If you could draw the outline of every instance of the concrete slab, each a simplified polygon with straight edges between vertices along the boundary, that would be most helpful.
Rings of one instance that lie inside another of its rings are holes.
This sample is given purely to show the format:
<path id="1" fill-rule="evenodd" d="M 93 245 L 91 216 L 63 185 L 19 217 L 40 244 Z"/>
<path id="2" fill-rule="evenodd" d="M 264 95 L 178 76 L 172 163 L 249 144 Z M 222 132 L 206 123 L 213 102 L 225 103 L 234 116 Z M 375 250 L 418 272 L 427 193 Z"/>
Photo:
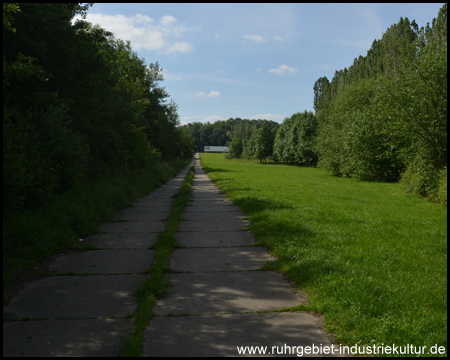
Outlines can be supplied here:
<path id="1" fill-rule="evenodd" d="M 114 319 L 89 319 L 12 322 L 3 324 L 3 357 L 55 357 L 59 356 L 68 357 L 117 357 L 123 344 L 124 334 L 130 334 L 134 327 L 134 318 L 125 319 L 116 318 Z"/>
<path id="2" fill-rule="evenodd" d="M 171 197 L 177 193 L 177 191 L 176 189 L 172 189 L 160 188 L 150 194 L 146 197 L 142 198 L 145 199 L 149 198 L 147 199 L 153 198 L 157 199 L 158 198 L 164 198 Z"/>
<path id="3" fill-rule="evenodd" d="M 112 248 L 116 249 L 125 248 L 148 248 L 156 243 L 157 239 L 157 233 L 150 233 L 146 234 L 140 233 L 131 233 L 129 234 L 99 234 L 91 235 L 84 239 L 84 243 L 87 245 L 92 245 L 96 246 L 100 248 Z"/>
<path id="4" fill-rule="evenodd" d="M 193 193 L 190 201 L 195 202 L 201 201 L 210 202 L 215 202 L 213 201 L 220 202 L 224 202 L 231 203 L 231 202 L 226 196 L 218 194 L 195 193 Z"/>
<path id="5" fill-rule="evenodd" d="M 300 297 L 294 293 L 291 287 L 283 278 L 281 274 L 264 271 L 250 271 L 246 272 L 187 273 L 171 274 L 172 281 L 170 294 L 158 301 L 154 308 L 155 313 L 160 315 L 175 314 L 214 314 L 226 312 L 233 313 L 262 311 L 279 309 L 290 306 L 296 306 L 302 303 Z"/>
<path id="6" fill-rule="evenodd" d="M 158 222 L 122 222 L 106 223 L 99 226 L 99 231 L 107 233 L 143 233 L 160 232 L 164 230 L 167 225 L 163 222 Z"/>
<path id="7" fill-rule="evenodd" d="M 313 315 L 304 313 L 256 313 L 258 314 L 185 316 L 169 317 L 157 317 L 152 320 L 146 331 L 143 354 L 144 357 L 226 357 L 245 356 L 239 354 L 237 347 L 254 346 L 267 346 L 266 356 L 282 356 L 299 357 L 304 346 L 331 347 L 332 344 L 319 327 L 321 319 Z M 318 354 L 315 356 L 332 356 L 325 354 Z"/>
<path id="8" fill-rule="evenodd" d="M 49 270 L 55 272 L 71 272 L 77 274 L 105 274 L 134 273 L 143 272 L 149 269 L 154 259 L 155 252 L 152 250 L 141 249 L 137 250 L 98 250 L 81 252 L 57 257 L 49 266 Z"/>
<path id="9" fill-rule="evenodd" d="M 186 205 L 189 206 L 205 206 L 218 207 L 222 207 L 233 206 L 233 204 L 230 200 L 226 199 L 209 199 L 203 198 L 201 199 L 197 199 L 188 201 Z"/>
<path id="10" fill-rule="evenodd" d="M 216 188 L 210 187 L 212 188 L 200 186 L 202 187 L 196 186 L 198 187 L 193 186 L 192 188 L 193 194 L 194 197 L 207 196 L 214 196 L 223 197 L 224 195 Z"/>
<path id="11" fill-rule="evenodd" d="M 147 278 L 147 276 L 141 275 L 89 275 L 87 276 L 65 276 L 51 277 L 26 284 L 3 310 L 14 318 L 61 319 L 111 317 L 111 316 L 124 317 L 135 312 L 136 308 L 136 301 L 130 291 Z"/>
<path id="12" fill-rule="evenodd" d="M 127 213 L 134 214 L 146 213 L 159 212 L 166 212 L 168 215 L 171 209 L 171 205 L 167 204 L 162 205 L 158 204 L 156 204 L 148 207 L 143 206 L 131 207 L 124 210 L 118 212 L 118 214 L 129 214 Z"/>
<path id="13" fill-rule="evenodd" d="M 247 231 L 240 231 L 236 232 L 181 232 L 176 235 L 178 244 L 185 247 L 219 247 L 242 246 L 249 246 L 255 242 L 256 240 L 251 232 Z"/>
<path id="14" fill-rule="evenodd" d="M 210 182 L 209 184 L 204 184 L 200 185 L 193 183 L 192 187 L 192 191 L 197 194 L 203 194 L 220 195 L 224 195 L 222 191 L 216 186 Z"/>
<path id="15" fill-rule="evenodd" d="M 214 202 L 218 202 L 223 203 L 232 204 L 230 200 L 226 198 L 218 196 L 219 195 L 194 195 L 191 197 L 191 201 L 194 203 L 201 202 L 207 202 L 209 203 Z"/>
<path id="16" fill-rule="evenodd" d="M 249 248 L 243 247 L 236 247 L 232 248 L 209 248 L 179 249 L 175 250 L 170 261 L 170 268 L 176 271 L 197 272 L 230 271 L 256 270 L 266 263 L 265 262 L 274 259 L 268 255 L 265 249 L 253 247 Z"/>
<path id="17" fill-rule="evenodd" d="M 197 212 L 185 212 L 183 215 L 184 220 L 190 220 L 188 221 L 197 220 L 211 220 L 215 221 L 222 220 L 234 220 L 245 219 L 249 217 L 242 212 L 232 211 L 223 211 L 219 212 L 213 211 L 199 211 Z"/>
<path id="18" fill-rule="evenodd" d="M 199 220 L 195 221 L 181 221 L 179 227 L 179 231 L 233 231 L 246 230 L 249 224 L 249 222 L 245 220 L 225 220 L 211 221 L 213 220 L 206 221 L 202 221 Z"/>
<path id="19" fill-rule="evenodd" d="M 149 212 L 133 213 L 127 212 L 129 213 L 120 213 L 115 215 L 114 219 L 118 221 L 125 220 L 125 221 L 144 222 L 148 222 L 161 221 L 166 220 L 169 214 L 169 211 L 165 211 L 163 212 Z"/>
<path id="20" fill-rule="evenodd" d="M 197 180 L 195 177 L 192 184 L 192 188 L 195 189 L 213 189 L 216 191 L 220 191 L 211 181 L 206 179 L 202 180 Z"/>
<path id="21" fill-rule="evenodd" d="M 213 204 L 202 202 L 204 203 L 195 202 L 197 203 L 188 203 L 184 210 L 185 214 L 186 212 L 213 211 L 217 212 L 228 211 L 240 211 L 239 207 L 237 206 L 225 203 L 222 204 L 218 203 Z"/>
<path id="22" fill-rule="evenodd" d="M 132 206 L 137 207 L 144 207 L 163 206 L 171 206 L 173 199 L 167 198 L 163 198 L 165 199 L 144 200 L 139 200 L 132 203 Z"/>

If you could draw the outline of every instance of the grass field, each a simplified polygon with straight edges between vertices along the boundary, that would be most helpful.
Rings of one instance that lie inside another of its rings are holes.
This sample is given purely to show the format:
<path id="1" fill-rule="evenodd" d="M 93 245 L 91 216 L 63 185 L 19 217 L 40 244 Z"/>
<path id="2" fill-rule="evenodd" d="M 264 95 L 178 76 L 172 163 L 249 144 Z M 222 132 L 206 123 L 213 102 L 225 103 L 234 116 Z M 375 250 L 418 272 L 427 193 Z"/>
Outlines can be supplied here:
<path id="1" fill-rule="evenodd" d="M 201 162 L 209 176 L 224 193 L 250 217 L 250 228 L 255 234 L 260 244 L 266 246 L 277 260 L 267 265 L 268 269 L 282 271 L 309 295 L 309 310 L 324 314 L 326 328 L 334 334 L 336 342 L 349 345 L 403 345 L 426 346 L 429 350 L 433 345 L 447 346 L 447 209 L 423 199 L 406 196 L 399 184 L 357 181 L 353 179 L 333 177 L 321 169 L 271 164 L 261 164 L 256 161 L 233 160 L 225 159 L 223 154 L 200 154 Z"/>

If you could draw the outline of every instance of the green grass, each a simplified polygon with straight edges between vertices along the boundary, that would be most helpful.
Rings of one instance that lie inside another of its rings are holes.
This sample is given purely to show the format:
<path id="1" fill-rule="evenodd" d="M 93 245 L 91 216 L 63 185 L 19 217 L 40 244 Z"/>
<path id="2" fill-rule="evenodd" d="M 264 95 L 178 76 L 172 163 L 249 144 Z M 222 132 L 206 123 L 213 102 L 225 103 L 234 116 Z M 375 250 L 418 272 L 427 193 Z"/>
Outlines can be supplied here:
<path id="1" fill-rule="evenodd" d="M 308 293 L 309 310 L 324 314 L 326 328 L 335 335 L 336 342 L 344 344 L 391 345 L 439 346 L 447 345 L 447 209 L 423 199 L 406 196 L 399 184 L 358 181 L 354 179 L 333 177 L 322 169 L 270 164 L 260 164 L 256 161 L 232 160 L 225 159 L 223 154 L 201 154 L 201 162 L 210 177 L 250 218 L 250 228 L 261 243 L 278 259 L 267 265 L 267 269 L 282 271 Z"/>
<path id="2" fill-rule="evenodd" d="M 166 222 L 166 230 L 158 234 L 158 239 L 156 243 L 152 248 L 155 252 L 155 259 L 152 265 L 146 273 L 150 274 L 149 279 L 138 286 L 134 293 L 138 301 L 139 309 L 135 317 L 135 327 L 131 335 L 125 339 L 123 350 L 121 352 L 121 357 L 136 357 L 141 355 L 141 347 L 144 340 L 144 333 L 149 321 L 154 315 L 152 309 L 157 299 L 163 296 L 167 293 L 170 282 L 169 274 L 171 270 L 168 266 L 168 261 L 172 253 L 176 246 L 176 240 L 175 235 L 184 210 L 185 205 L 190 197 L 192 184 L 195 174 L 195 166 L 192 166 L 185 178 L 184 182 L 179 192 L 175 195 L 171 210 Z"/>

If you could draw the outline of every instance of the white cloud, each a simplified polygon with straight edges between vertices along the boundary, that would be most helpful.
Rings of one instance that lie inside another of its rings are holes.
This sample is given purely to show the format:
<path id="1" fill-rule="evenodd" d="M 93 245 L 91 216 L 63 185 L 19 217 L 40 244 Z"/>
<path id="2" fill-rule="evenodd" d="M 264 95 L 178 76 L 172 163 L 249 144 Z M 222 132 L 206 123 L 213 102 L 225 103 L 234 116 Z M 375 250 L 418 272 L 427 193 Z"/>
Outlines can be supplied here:
<path id="1" fill-rule="evenodd" d="M 163 76 L 165 80 L 174 81 L 181 81 L 183 80 L 181 76 L 179 76 L 169 73 L 166 69 L 162 69 L 163 71 Z"/>
<path id="2" fill-rule="evenodd" d="M 223 119 L 223 117 L 218 115 L 213 115 L 205 117 L 203 121 L 206 122 L 215 122 L 215 121 Z"/>
<path id="3" fill-rule="evenodd" d="M 282 41 L 285 39 L 283 37 L 277 36 L 272 36 L 272 38 L 276 41 Z"/>
<path id="4" fill-rule="evenodd" d="M 298 71 L 299 70 L 289 66 L 288 66 L 284 64 L 282 66 L 281 64 L 278 68 L 269 70 L 269 73 L 272 73 L 279 74 L 279 75 L 287 73 L 292 74 Z"/>
<path id="5" fill-rule="evenodd" d="M 187 53 L 191 51 L 194 48 L 192 44 L 187 42 L 175 42 L 175 43 L 168 47 L 163 51 L 160 53 L 167 54 L 171 54 L 177 52 L 183 53 Z"/>
<path id="6" fill-rule="evenodd" d="M 222 120 L 225 118 L 219 115 L 212 115 L 208 116 L 200 115 L 195 115 L 193 116 L 184 116 L 181 121 L 182 124 L 185 124 L 195 122 L 214 122 L 218 120 Z"/>
<path id="7" fill-rule="evenodd" d="M 282 120 L 286 117 L 280 114 L 264 113 L 266 114 L 258 114 L 251 117 L 250 119 L 256 119 L 254 120 L 263 119 L 277 121 Z"/>
<path id="8" fill-rule="evenodd" d="M 160 23 L 164 26 L 168 26 L 177 21 L 177 19 L 172 16 L 168 15 L 161 17 Z"/>
<path id="9" fill-rule="evenodd" d="M 197 97 L 208 97 L 206 98 L 220 97 L 220 95 L 221 95 L 219 91 L 210 91 L 209 95 L 204 92 L 201 92 L 193 94 L 192 96 Z"/>
<path id="10" fill-rule="evenodd" d="M 248 34 L 250 35 L 244 35 L 243 38 L 244 38 L 251 41 L 258 43 L 265 42 L 266 40 L 265 38 L 259 35 L 254 35 Z"/>
<path id="11" fill-rule="evenodd" d="M 134 16 L 134 22 L 137 23 L 144 23 L 142 24 L 148 23 L 152 23 L 155 21 L 152 18 L 146 15 L 145 15 L 138 14 Z"/>
<path id="12" fill-rule="evenodd" d="M 130 41 L 134 50 L 144 49 L 158 51 L 162 54 L 187 53 L 193 50 L 193 44 L 183 41 L 175 41 L 174 39 L 179 37 L 190 30 L 183 26 L 176 25 L 178 20 L 174 17 L 170 15 L 163 16 L 157 24 L 150 16 L 139 14 L 130 16 L 118 15 L 108 15 L 96 13 L 88 13 L 86 20 L 94 24 L 98 24 L 103 28 L 114 33 L 115 37 Z"/>

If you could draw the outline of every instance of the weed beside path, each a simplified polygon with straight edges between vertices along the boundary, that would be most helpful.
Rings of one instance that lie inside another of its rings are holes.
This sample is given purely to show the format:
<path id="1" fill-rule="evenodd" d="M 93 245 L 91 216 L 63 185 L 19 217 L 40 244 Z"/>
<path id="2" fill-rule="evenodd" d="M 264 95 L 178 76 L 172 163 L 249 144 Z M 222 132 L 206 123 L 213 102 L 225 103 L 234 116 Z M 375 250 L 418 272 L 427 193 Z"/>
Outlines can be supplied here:
<path id="1" fill-rule="evenodd" d="M 168 275 L 171 271 L 168 265 L 168 260 L 176 246 L 176 241 L 175 234 L 183 213 L 185 205 L 190 198 L 191 188 L 195 173 L 195 165 L 193 165 L 188 172 L 179 191 L 175 196 L 170 213 L 166 221 L 166 229 L 158 234 L 158 239 L 156 243 L 152 248 L 155 252 L 155 259 L 152 265 L 147 272 L 150 274 L 150 278 L 139 286 L 134 293 L 138 300 L 139 308 L 135 317 L 135 327 L 131 335 L 125 341 L 125 345 L 120 355 L 124 357 L 135 357 L 141 355 L 141 346 L 144 339 L 144 331 L 150 319 L 155 315 L 152 310 L 156 300 L 168 292 L 170 281 Z"/>
<path id="2" fill-rule="evenodd" d="M 330 176 L 321 169 L 276 165 L 265 165 L 252 161 L 228 160 L 221 154 L 201 154 L 202 165 L 210 177 L 223 192 L 250 217 L 251 229 L 261 244 L 267 247 L 277 259 L 268 267 L 284 272 L 309 294 L 310 309 L 324 314 L 327 329 L 336 334 L 336 341 L 348 345 L 404 345 L 427 346 L 427 350 L 435 345 L 447 347 L 447 210 L 425 200 L 405 196 L 399 184 L 368 182 Z"/>

